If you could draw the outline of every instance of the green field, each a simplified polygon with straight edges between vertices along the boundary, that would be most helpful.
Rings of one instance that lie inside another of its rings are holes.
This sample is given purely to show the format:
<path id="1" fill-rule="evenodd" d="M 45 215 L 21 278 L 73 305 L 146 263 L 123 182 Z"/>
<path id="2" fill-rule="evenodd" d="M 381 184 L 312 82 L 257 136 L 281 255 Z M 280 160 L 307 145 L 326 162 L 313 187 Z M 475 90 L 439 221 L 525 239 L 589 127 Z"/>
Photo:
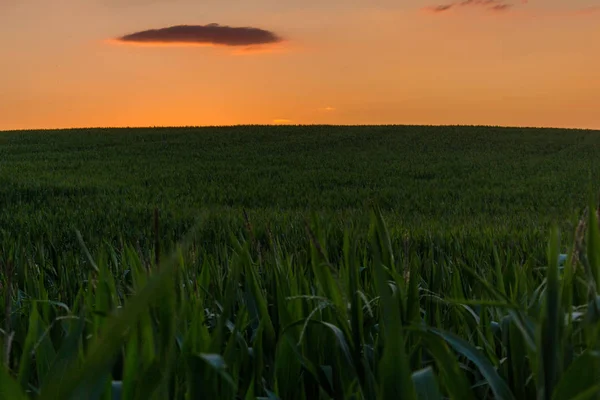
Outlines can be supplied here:
<path id="1" fill-rule="evenodd" d="M 335 127 L 331 126 L 285 127 L 250 126 L 222 128 L 118 129 L 0 132 L 0 292 L 4 300 L 0 312 L 3 364 L 0 375 L 0 398 L 97 399 L 279 398 L 283 399 L 468 398 L 544 399 L 597 398 L 600 394 L 600 300 L 595 291 L 600 278 L 600 238 L 595 213 L 585 214 L 586 226 L 575 232 L 600 178 L 600 131 L 479 127 Z M 564 268 L 557 265 L 558 253 L 569 254 Z"/>

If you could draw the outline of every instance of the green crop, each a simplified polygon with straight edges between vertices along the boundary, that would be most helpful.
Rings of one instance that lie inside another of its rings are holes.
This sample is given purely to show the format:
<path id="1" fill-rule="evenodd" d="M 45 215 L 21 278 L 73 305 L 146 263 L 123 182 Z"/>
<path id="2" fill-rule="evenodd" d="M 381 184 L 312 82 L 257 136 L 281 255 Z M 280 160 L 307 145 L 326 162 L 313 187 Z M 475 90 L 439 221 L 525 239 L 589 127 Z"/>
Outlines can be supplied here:
<path id="1" fill-rule="evenodd" d="M 598 132 L 470 127 L 240 127 L 236 128 L 25 132 L 0 133 L 0 269 L 0 336 L 1 340 L 0 399 L 192 399 L 196 398 L 365 399 L 387 398 L 426 399 L 586 399 L 600 396 L 600 234 L 595 198 L 587 195 L 599 172 L 595 159 L 600 139 Z"/>

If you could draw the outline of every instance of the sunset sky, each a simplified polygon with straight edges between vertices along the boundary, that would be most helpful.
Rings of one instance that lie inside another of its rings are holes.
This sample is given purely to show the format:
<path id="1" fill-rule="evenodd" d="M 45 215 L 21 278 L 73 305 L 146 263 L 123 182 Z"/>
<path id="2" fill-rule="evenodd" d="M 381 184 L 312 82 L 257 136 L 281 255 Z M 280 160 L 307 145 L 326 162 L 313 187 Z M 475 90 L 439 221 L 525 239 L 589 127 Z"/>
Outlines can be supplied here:
<path id="1" fill-rule="evenodd" d="M 468 124 L 571 127 L 600 129 L 600 0 L 360 0 L 0 0 L 0 130 L 10 129 L 121 126 L 268 124 Z"/>

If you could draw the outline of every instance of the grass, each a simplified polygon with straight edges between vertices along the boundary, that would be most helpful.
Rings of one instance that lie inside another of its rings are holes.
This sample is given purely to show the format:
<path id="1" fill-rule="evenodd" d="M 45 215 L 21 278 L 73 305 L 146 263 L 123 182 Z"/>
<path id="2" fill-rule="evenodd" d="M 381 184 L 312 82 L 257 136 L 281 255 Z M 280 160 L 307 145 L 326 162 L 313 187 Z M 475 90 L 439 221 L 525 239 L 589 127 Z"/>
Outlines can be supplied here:
<path id="1" fill-rule="evenodd" d="M 600 386 L 599 318 L 600 235 L 597 218 L 595 201 L 587 196 L 598 175 L 599 132 L 471 127 L 241 127 L 237 128 L 12 132 L 0 133 L 0 224 L 2 280 L 0 398 L 172 399 L 207 398 L 356 399 L 392 398 L 431 399 L 441 398 L 568 399 L 599 398 Z M 559 253 L 569 255 L 559 266 Z"/>

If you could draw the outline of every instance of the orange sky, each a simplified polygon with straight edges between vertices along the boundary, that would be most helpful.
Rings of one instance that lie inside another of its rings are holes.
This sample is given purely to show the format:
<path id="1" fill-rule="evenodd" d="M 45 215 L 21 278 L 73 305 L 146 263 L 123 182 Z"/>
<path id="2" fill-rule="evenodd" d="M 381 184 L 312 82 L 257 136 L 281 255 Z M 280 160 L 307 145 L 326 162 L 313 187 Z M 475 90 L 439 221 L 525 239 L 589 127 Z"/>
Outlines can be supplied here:
<path id="1" fill-rule="evenodd" d="M 315 0 L 293 1 L 267 0 L 0 0 L 0 130 L 12 129 L 105 126 L 204 125 L 289 123 L 376 124 L 471 124 L 600 128 L 600 2 L 591 0 L 532 0 L 528 1 L 472 0 L 466 2 L 413 0 Z M 206 25 L 212 23 L 236 27 L 255 27 L 275 33 L 285 41 L 247 52 L 231 47 L 216 46 L 122 45 L 113 39 L 135 32 L 178 25 Z M 457 4 L 443 12 L 430 11 L 436 6 Z M 494 11 L 490 6 L 504 4 L 502 11 Z"/>

